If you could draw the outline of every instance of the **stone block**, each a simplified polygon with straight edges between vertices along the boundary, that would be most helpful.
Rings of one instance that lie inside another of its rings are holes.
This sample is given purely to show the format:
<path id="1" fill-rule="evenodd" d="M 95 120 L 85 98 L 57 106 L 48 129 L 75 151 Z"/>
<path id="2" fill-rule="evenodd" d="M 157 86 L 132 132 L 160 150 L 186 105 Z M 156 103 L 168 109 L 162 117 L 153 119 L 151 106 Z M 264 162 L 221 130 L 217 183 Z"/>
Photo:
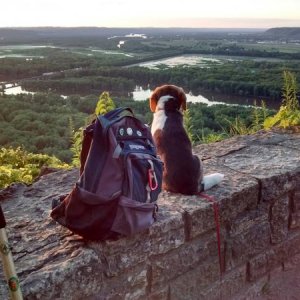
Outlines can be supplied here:
<path id="1" fill-rule="evenodd" d="M 181 276 L 170 282 L 170 299 L 183 300 L 190 299 L 209 300 L 232 299 L 233 295 L 242 290 L 245 285 L 247 284 L 245 279 L 246 271 L 246 266 L 242 266 L 231 271 L 225 273 L 221 278 L 220 274 L 213 274 L 212 270 L 210 270 L 206 273 L 204 269 L 200 266 L 188 273 L 186 273 Z"/>
<path id="2" fill-rule="evenodd" d="M 284 240 L 286 239 L 288 233 L 289 223 L 289 199 L 288 195 L 285 195 L 274 201 L 270 208 L 270 217 L 271 237 L 271 241 L 273 244 L 280 243 Z"/>
<path id="3" fill-rule="evenodd" d="M 204 193 L 214 196 L 219 203 L 220 209 L 221 220 L 225 221 L 234 219 L 238 215 L 246 210 L 250 210 L 256 208 L 259 200 L 259 185 L 257 180 L 248 175 L 232 169 L 226 165 L 226 158 L 221 157 L 219 158 L 211 159 L 203 163 L 207 174 L 218 172 L 225 174 L 223 181 L 217 186 Z"/>
<path id="4" fill-rule="evenodd" d="M 217 260 L 208 260 L 190 270 L 190 271 L 183 274 L 170 282 L 170 299 L 174 300 L 178 300 L 180 299 L 184 300 L 189 299 L 209 299 L 202 297 L 201 293 L 205 290 L 205 288 L 219 280 L 220 276 L 218 262 Z"/>
<path id="5" fill-rule="evenodd" d="M 225 273 L 222 277 L 213 284 L 206 289 L 199 291 L 199 295 L 196 299 L 213 300 L 228 299 L 232 299 L 234 295 L 244 290 L 245 286 L 247 285 L 246 280 L 246 266 L 242 266 L 240 267 Z"/>
<path id="6" fill-rule="evenodd" d="M 257 280 L 267 274 L 274 268 L 280 266 L 282 262 L 282 257 L 278 256 L 275 249 L 270 248 L 270 249 L 261 254 L 258 255 L 249 261 L 247 265 L 247 280 L 252 282 Z"/>
<path id="7" fill-rule="evenodd" d="M 249 259 L 262 252 L 267 250 L 270 246 L 270 226 L 268 221 L 268 217 L 264 211 L 254 210 L 245 213 L 234 221 L 232 223 L 229 228 L 228 235 L 226 239 L 226 254 L 225 258 L 226 266 L 226 270 L 234 268 L 242 264 L 246 264 Z"/>
<path id="8" fill-rule="evenodd" d="M 101 269 L 101 263 L 98 258 L 92 250 L 82 249 L 78 249 L 79 251 L 72 256 L 67 256 L 59 261 L 53 256 L 48 258 L 50 263 L 45 262 L 38 265 L 32 265 L 33 268 L 29 274 L 20 274 L 21 281 L 22 292 L 25 299 L 77 299 L 82 299 L 83 297 L 91 295 L 93 291 L 97 291 L 99 286 L 101 286 L 104 279 L 103 273 Z"/>
<path id="9" fill-rule="evenodd" d="M 275 246 L 278 246 L 274 248 L 278 256 L 280 255 L 282 256 L 284 261 L 288 260 L 292 257 L 299 254 L 300 252 L 300 235 L 299 231 L 294 231 L 296 232 L 291 232 L 289 233 L 287 239 L 282 243 Z"/>
<path id="10" fill-rule="evenodd" d="M 200 236 L 196 239 L 189 242 L 177 249 L 168 253 L 163 256 L 154 256 L 150 258 L 151 272 L 151 285 L 154 290 L 158 287 L 163 286 L 169 281 L 193 269 L 195 265 L 204 264 L 204 266 L 208 260 L 213 260 L 216 266 L 220 273 L 219 264 L 218 251 L 216 237 L 213 231 L 212 231 L 203 236 Z M 224 249 L 222 249 L 223 254 Z"/>
<path id="11" fill-rule="evenodd" d="M 172 207 L 174 211 L 180 212 L 184 221 L 185 239 L 188 240 L 193 238 L 198 235 L 206 232 L 212 229 L 215 225 L 214 216 L 214 212 L 210 203 L 209 203 L 204 199 L 197 196 L 190 196 L 178 194 L 168 193 L 164 193 L 162 201 Z"/>
<path id="12" fill-rule="evenodd" d="M 261 185 L 261 199 L 262 201 L 271 202 L 271 203 L 276 199 L 281 197 L 293 191 L 297 185 L 300 180 L 300 168 L 299 170 L 295 169 L 296 170 L 279 175 L 274 175 L 273 177 L 271 172 L 269 177 L 262 178 L 260 179 Z"/>
<path id="13" fill-rule="evenodd" d="M 240 172 L 248 174 L 260 180 L 261 184 L 261 197 L 263 201 L 269 201 L 277 198 L 295 189 L 300 179 L 300 173 L 299 150 L 278 145 L 267 145 L 269 144 L 257 145 L 254 144 L 232 154 L 227 155 L 225 159 L 225 165 Z"/>
<path id="14" fill-rule="evenodd" d="M 91 295 L 90 300 L 103 300 L 101 299 L 109 300 L 113 300 L 118 299 L 123 300 L 135 300 L 142 299 L 146 298 L 147 292 L 147 271 L 142 264 L 133 268 L 128 270 L 122 274 L 118 276 L 104 280 L 101 285 L 98 285 L 97 290 L 90 292 Z M 73 300 L 78 300 L 85 299 L 84 297 L 78 297 Z M 67 296 L 64 300 L 65 299 L 69 299 Z"/>
<path id="15" fill-rule="evenodd" d="M 162 193 L 158 201 L 159 207 L 158 215 L 158 219 L 149 229 L 149 235 L 151 242 L 150 255 L 156 255 L 166 253 L 183 245 L 186 239 L 185 234 L 186 231 L 184 219 L 182 212 L 175 209 L 172 204 L 168 200 L 164 198 L 165 193 Z"/>

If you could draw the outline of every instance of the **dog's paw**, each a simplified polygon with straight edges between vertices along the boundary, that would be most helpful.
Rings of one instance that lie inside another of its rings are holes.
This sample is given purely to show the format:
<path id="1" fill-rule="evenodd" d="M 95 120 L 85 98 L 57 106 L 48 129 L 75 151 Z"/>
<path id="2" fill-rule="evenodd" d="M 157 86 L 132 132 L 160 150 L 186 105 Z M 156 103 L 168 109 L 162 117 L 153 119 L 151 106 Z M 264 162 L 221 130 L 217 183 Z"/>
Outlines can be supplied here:
<path id="1" fill-rule="evenodd" d="M 205 191 L 220 183 L 223 179 L 224 178 L 224 174 L 218 173 L 214 173 L 212 174 L 206 175 L 203 177 L 202 184 L 203 190 Z"/>

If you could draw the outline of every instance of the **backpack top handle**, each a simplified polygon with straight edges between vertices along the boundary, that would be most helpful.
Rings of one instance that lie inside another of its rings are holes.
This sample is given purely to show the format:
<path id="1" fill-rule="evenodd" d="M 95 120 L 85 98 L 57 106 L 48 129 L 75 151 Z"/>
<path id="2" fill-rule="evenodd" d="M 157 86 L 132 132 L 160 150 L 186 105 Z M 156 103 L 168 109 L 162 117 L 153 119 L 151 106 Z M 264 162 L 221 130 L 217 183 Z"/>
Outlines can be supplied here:
<path id="1" fill-rule="evenodd" d="M 122 112 L 129 112 L 132 117 L 136 117 L 135 116 L 131 108 L 127 107 L 120 107 L 109 112 L 104 115 L 98 115 L 97 118 L 100 122 L 101 125 L 104 130 L 108 129 L 111 125 L 122 118 L 124 116 L 120 116 Z"/>
<path id="2" fill-rule="evenodd" d="M 104 115 L 102 115 L 106 118 L 110 120 L 115 118 L 116 117 L 120 116 L 121 113 L 125 111 L 130 113 L 133 117 L 134 115 L 134 114 L 131 108 L 127 107 L 122 107 L 115 109 L 109 112 Z"/>

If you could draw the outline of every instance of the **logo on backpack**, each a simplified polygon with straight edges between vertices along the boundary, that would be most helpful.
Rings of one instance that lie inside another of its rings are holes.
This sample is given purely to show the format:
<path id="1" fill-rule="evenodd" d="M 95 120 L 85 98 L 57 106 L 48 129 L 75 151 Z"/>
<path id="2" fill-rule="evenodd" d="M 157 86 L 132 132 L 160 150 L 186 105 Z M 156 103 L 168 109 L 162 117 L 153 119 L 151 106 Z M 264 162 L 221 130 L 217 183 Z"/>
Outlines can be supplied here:
<path id="1" fill-rule="evenodd" d="M 117 234 L 130 235 L 148 228 L 154 222 L 157 211 L 156 201 L 161 190 L 163 166 L 161 160 L 157 157 L 155 148 L 149 127 L 145 125 L 135 117 L 130 108 L 119 108 L 99 117 L 85 129 L 81 154 L 81 173 L 79 179 L 71 193 L 55 206 L 52 211 L 51 216 L 62 225 L 85 238 L 95 240 L 111 238 Z"/>
<path id="2" fill-rule="evenodd" d="M 145 150 L 146 148 L 142 145 L 137 145 L 131 144 L 133 145 L 129 145 L 129 148 L 132 150 Z"/>

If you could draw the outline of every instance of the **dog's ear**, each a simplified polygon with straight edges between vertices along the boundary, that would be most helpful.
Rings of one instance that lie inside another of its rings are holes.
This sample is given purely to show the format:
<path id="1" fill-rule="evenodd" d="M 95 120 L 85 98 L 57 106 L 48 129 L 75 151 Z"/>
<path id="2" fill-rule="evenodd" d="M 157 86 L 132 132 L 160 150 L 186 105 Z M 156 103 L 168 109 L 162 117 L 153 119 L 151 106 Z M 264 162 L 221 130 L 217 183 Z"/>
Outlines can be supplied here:
<path id="1" fill-rule="evenodd" d="M 183 89 L 182 88 L 178 88 L 178 96 L 181 108 L 183 109 L 181 110 L 185 110 L 187 109 L 187 105 L 186 104 L 187 100 L 186 95 Z"/>
<path id="2" fill-rule="evenodd" d="M 158 100 L 158 98 L 157 87 L 152 94 L 149 100 L 149 103 L 151 112 L 155 113 L 153 112 L 155 112 Z"/>

